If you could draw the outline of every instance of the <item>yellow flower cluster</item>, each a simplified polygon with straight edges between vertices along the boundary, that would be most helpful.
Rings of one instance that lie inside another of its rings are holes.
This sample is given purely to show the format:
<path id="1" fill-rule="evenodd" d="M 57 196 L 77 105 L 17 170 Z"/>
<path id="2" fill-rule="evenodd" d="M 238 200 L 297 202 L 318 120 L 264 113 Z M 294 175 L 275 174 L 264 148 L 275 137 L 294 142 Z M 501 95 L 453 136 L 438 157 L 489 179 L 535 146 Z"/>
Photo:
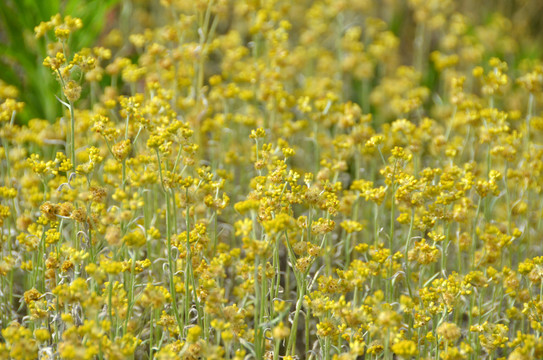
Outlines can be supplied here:
<path id="1" fill-rule="evenodd" d="M 34 104 L 17 101 L 22 90 L 0 81 L 0 359 L 360 359 L 543 359 L 543 258 L 539 235 L 543 229 L 543 72 L 540 36 L 530 28 L 513 26 L 513 21 L 539 9 L 536 1 L 508 4 L 508 14 L 501 14 L 493 2 L 474 8 L 463 2 L 407 0 L 382 2 L 369 0 L 259 1 L 194 0 L 128 1 L 118 2 L 107 17 L 113 25 L 89 48 L 74 49 L 73 35 L 89 26 L 79 18 L 57 15 L 35 27 L 36 43 L 44 52 L 43 70 L 59 83 L 58 94 L 39 94 L 61 103 L 64 110 L 55 121 L 33 119 L 24 124 L 19 115 Z"/>

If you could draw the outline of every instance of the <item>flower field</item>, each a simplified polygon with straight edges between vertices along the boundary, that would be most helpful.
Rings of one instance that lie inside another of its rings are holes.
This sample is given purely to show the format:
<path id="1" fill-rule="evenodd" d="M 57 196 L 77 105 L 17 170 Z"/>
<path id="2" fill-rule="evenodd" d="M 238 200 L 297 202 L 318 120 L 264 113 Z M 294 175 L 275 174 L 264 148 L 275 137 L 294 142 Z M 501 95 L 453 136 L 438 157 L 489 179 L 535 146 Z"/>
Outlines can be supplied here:
<path id="1" fill-rule="evenodd" d="M 102 1 L 44 0 L 42 9 L 27 1 L 6 0 L 0 7 L 0 359 L 129 359 L 520 360 L 543 359 L 543 25 L 540 19 L 543 4 L 536 0 L 457 1 L 449 0 L 235 0 L 114 0 Z"/>

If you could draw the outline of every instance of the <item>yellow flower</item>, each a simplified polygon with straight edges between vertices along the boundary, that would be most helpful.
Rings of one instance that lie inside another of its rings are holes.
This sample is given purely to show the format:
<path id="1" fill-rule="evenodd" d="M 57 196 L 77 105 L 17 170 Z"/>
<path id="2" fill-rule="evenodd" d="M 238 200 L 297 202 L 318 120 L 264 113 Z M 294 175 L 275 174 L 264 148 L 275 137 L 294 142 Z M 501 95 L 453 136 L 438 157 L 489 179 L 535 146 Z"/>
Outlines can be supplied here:
<path id="1" fill-rule="evenodd" d="M 417 344 L 414 341 L 410 340 L 400 340 L 400 341 L 392 345 L 392 350 L 393 352 L 401 357 L 408 358 L 414 356 L 418 354 Z"/>

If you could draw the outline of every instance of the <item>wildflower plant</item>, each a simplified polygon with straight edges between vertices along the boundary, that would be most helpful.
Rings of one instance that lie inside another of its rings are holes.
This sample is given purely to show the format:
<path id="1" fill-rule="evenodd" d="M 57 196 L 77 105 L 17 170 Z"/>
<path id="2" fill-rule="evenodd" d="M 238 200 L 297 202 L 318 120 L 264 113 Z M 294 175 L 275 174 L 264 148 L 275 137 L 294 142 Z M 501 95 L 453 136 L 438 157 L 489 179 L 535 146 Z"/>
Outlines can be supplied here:
<path id="1" fill-rule="evenodd" d="M 465 3 L 448 1 L 400 1 L 384 4 L 374 1 L 252 2 L 201 0 L 194 1 L 123 1 L 109 15 L 119 20 L 87 48 L 71 40 L 90 25 L 68 12 L 35 25 L 35 39 L 48 53 L 39 61 L 59 89 L 41 95 L 62 105 L 53 121 L 20 117 L 27 106 L 16 87 L 0 81 L 0 358 L 22 359 L 440 359 L 530 359 L 543 357 L 543 254 L 538 235 L 542 224 L 543 119 L 538 109 L 543 101 L 543 75 L 538 38 L 531 28 L 513 26 L 535 2 L 501 13 L 495 4 L 472 9 Z"/>

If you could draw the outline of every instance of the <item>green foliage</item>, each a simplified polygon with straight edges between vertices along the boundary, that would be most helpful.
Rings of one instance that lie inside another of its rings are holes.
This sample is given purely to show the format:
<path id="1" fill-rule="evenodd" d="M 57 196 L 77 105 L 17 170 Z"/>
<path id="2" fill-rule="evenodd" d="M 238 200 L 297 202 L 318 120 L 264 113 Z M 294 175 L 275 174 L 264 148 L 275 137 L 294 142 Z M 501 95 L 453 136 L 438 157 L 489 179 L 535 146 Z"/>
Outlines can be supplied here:
<path id="1" fill-rule="evenodd" d="M 59 93 L 58 82 L 50 75 L 50 70 L 41 65 L 46 52 L 44 43 L 35 39 L 34 34 L 34 27 L 42 21 L 48 21 L 53 14 L 68 14 L 81 18 L 86 25 L 86 31 L 75 33 L 69 42 L 77 48 L 88 47 L 95 43 L 104 26 L 107 13 L 119 0 L 88 0 L 84 1 L 76 0 L 1 0 L 0 5 L 0 68 L 0 79 L 18 88 L 20 92 L 20 99 L 27 105 L 18 120 L 26 123 L 31 118 L 44 118 L 52 122 L 61 112 L 61 106 L 54 97 L 48 95 L 52 93 Z"/>

